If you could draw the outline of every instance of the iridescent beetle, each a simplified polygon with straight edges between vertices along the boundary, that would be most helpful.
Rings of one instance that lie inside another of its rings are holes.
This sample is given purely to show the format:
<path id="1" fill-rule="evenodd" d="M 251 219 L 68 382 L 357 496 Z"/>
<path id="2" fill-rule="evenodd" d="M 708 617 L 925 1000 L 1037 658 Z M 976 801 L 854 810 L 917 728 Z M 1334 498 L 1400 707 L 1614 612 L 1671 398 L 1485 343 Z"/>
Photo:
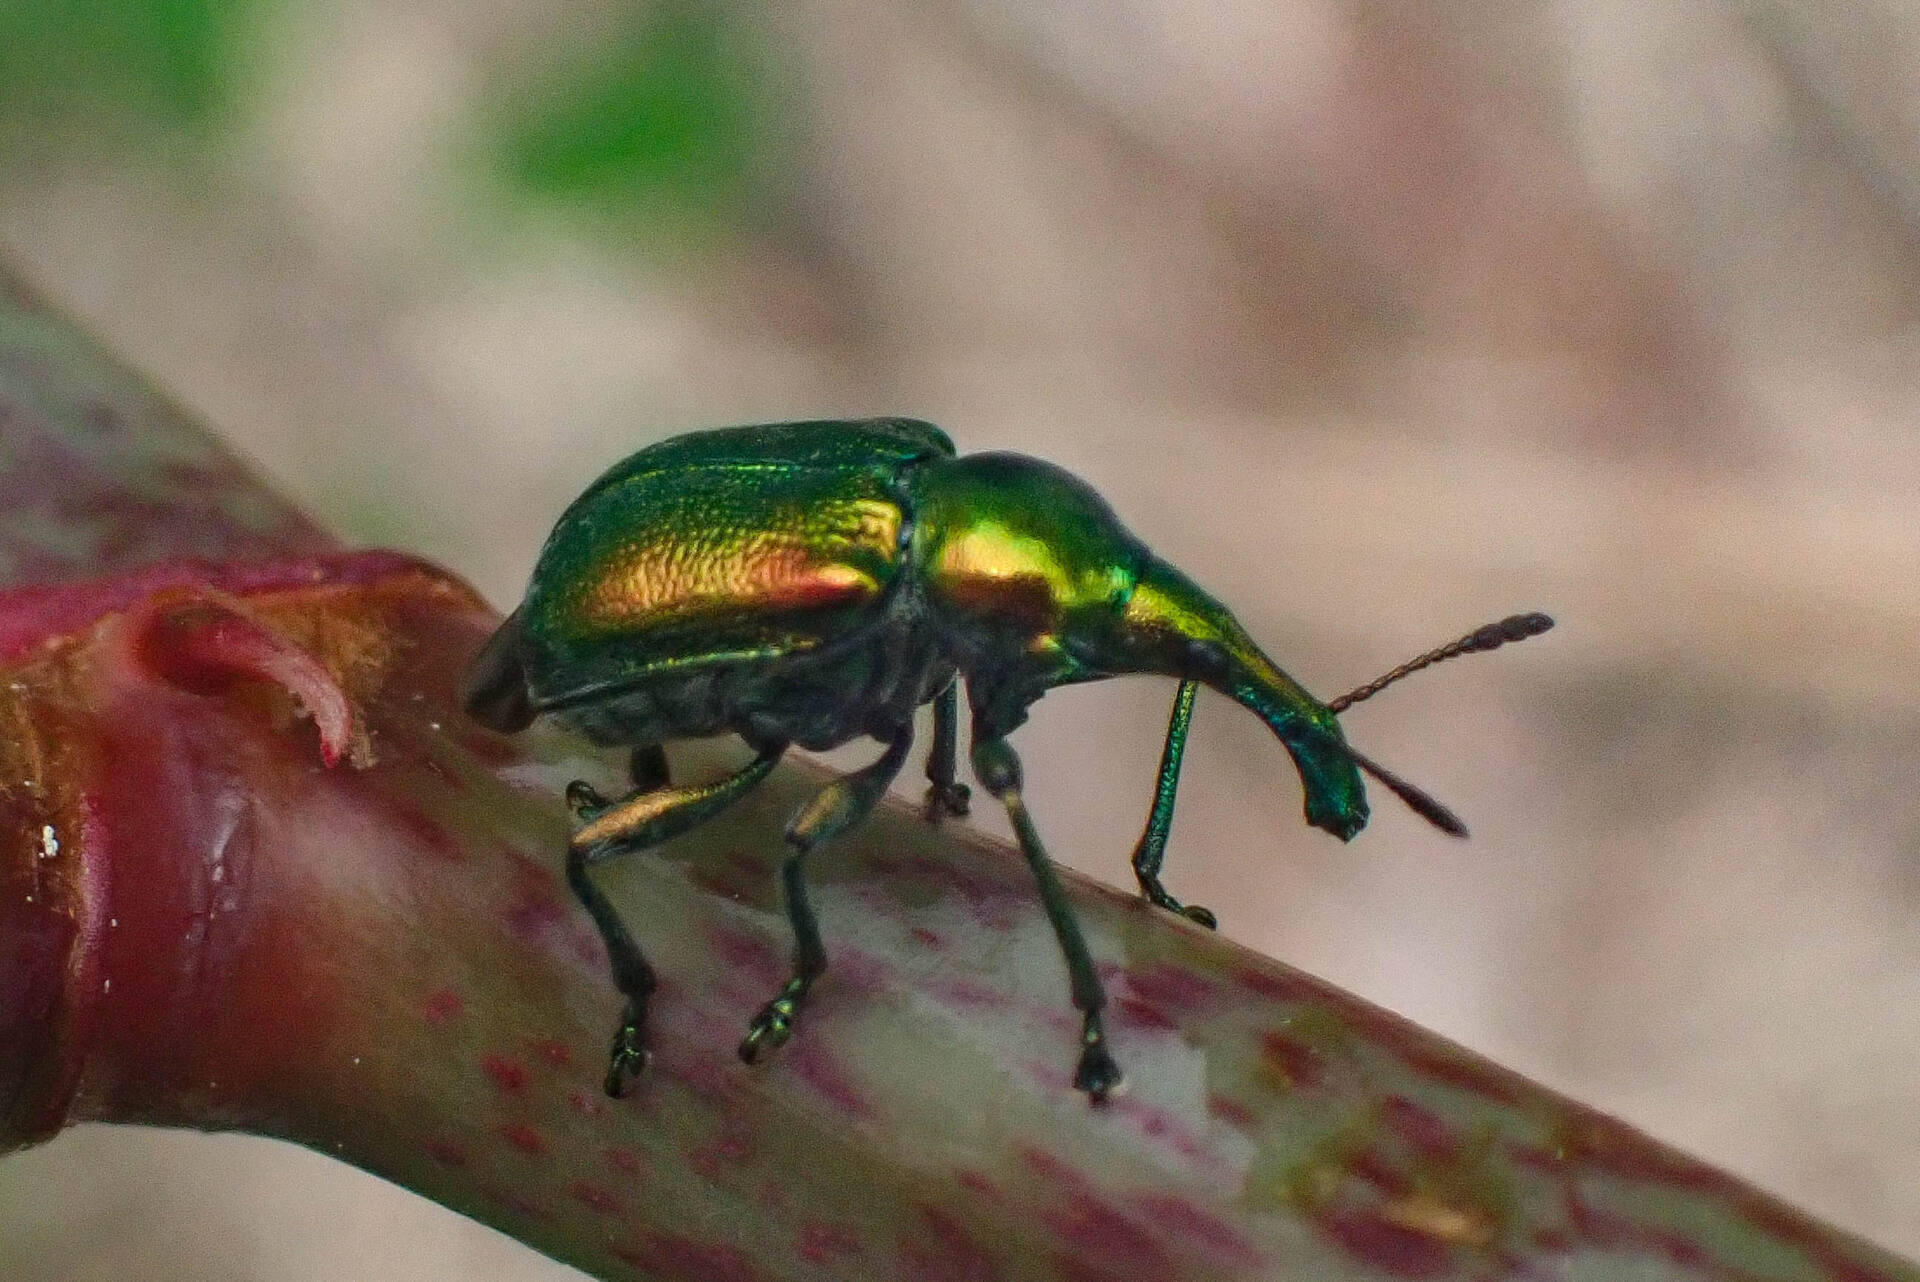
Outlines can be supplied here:
<path id="1" fill-rule="evenodd" d="M 967 685 L 973 774 L 1006 808 L 1063 951 L 1083 1029 L 1075 1085 L 1098 1102 L 1121 1080 L 1102 1031 L 1103 990 L 1071 907 L 1021 799 L 1021 764 L 1006 738 L 1050 688 L 1125 674 L 1163 674 L 1181 680 L 1147 828 L 1133 862 L 1145 898 L 1209 926 L 1212 914 L 1172 899 L 1158 879 L 1197 684 L 1210 686 L 1260 715 L 1290 753 L 1304 784 L 1306 822 L 1348 840 L 1367 822 L 1364 770 L 1449 834 L 1466 831 L 1445 808 L 1345 744 L 1335 713 L 1409 672 L 1467 650 L 1491 648 L 1550 627 L 1545 615 L 1515 616 L 1430 653 L 1329 705 L 1318 702 L 1269 660 L 1223 606 L 1130 534 L 1091 487 L 1053 464 L 1005 452 L 958 457 L 948 436 L 928 422 L 887 418 L 760 425 L 696 432 L 645 448 L 606 473 L 564 512 L 541 553 L 525 599 L 479 653 L 468 676 L 464 705 L 480 723 L 510 733 L 549 713 L 601 745 L 631 746 L 634 792 L 611 803 L 582 781 L 566 793 L 579 825 L 570 842 L 567 878 L 602 934 L 626 1009 L 613 1043 L 606 1090 L 617 1096 L 644 1064 L 643 1029 L 656 976 L 588 870 L 611 856 L 656 845 L 714 816 L 764 779 L 789 746 L 825 750 L 868 735 L 885 746 L 875 762 L 828 784 L 790 820 L 781 882 L 795 940 L 794 976 L 753 1019 L 739 1052 L 749 1063 L 784 1040 L 827 959 L 802 876 L 806 854 L 866 816 L 908 757 L 916 708 L 934 704 L 928 817 L 966 813 L 969 791 L 956 781 L 957 686 Z M 676 786 L 669 780 L 663 742 L 732 733 L 757 753 L 742 770 L 716 783 Z"/>

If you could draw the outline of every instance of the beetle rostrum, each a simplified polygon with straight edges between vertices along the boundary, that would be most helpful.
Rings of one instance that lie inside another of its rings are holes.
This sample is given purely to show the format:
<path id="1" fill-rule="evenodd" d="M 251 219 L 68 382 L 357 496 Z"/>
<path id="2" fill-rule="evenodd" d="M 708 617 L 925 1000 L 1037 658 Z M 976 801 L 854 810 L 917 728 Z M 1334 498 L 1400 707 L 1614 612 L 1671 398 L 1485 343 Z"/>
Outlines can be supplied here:
<path id="1" fill-rule="evenodd" d="M 1151 812 L 1132 864 L 1147 901 L 1211 927 L 1212 913 L 1174 900 L 1159 879 L 1197 686 L 1206 685 L 1259 715 L 1290 754 L 1303 784 L 1305 821 L 1346 841 L 1368 821 L 1364 771 L 1446 832 L 1466 831 L 1445 807 L 1347 745 L 1335 713 L 1418 668 L 1546 630 L 1546 615 L 1518 615 L 1422 656 L 1330 705 L 1314 699 L 1261 650 L 1226 608 L 1130 533 L 1092 487 L 1053 464 L 1008 452 L 959 456 L 942 430 L 915 419 L 760 424 L 690 433 L 646 448 L 610 469 L 563 513 L 541 552 L 524 599 L 479 652 L 466 679 L 465 708 L 480 723 L 511 733 L 548 714 L 600 745 L 632 748 L 633 792 L 611 801 L 580 781 L 566 791 L 578 824 L 568 846 L 568 883 L 597 924 L 626 1007 L 613 1043 L 605 1087 L 616 1096 L 645 1065 L 644 1026 L 656 975 L 589 870 L 607 858 L 659 844 L 715 815 L 762 781 L 790 746 L 825 750 L 867 736 L 884 748 L 875 762 L 829 783 L 787 824 L 781 888 L 795 939 L 793 975 L 752 1020 L 739 1051 L 749 1063 L 785 1041 L 828 961 L 804 882 L 806 854 L 868 815 L 907 760 L 916 708 L 934 705 L 927 816 L 966 814 L 969 790 L 957 781 L 958 690 L 966 687 L 974 776 L 1007 811 L 1066 959 L 1073 1002 L 1084 1018 L 1074 1085 L 1097 1103 L 1121 1081 L 1100 1018 L 1106 998 L 1074 913 L 1022 799 L 1020 760 L 1007 740 L 1039 697 L 1058 686 L 1138 673 L 1179 679 Z M 718 782 L 687 785 L 670 780 L 663 743 L 736 734 L 756 752 L 749 764 Z"/>

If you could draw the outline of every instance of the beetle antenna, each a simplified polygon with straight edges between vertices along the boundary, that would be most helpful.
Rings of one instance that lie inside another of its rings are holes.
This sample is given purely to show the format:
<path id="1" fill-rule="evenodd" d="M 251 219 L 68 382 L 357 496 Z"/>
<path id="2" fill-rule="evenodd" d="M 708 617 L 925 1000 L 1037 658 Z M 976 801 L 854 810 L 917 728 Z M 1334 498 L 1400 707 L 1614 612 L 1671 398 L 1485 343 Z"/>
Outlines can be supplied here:
<path id="1" fill-rule="evenodd" d="M 1423 790 L 1403 779 L 1348 745 L 1343 745 L 1353 762 L 1390 790 L 1416 813 L 1448 835 L 1463 839 L 1469 836 L 1468 828 L 1452 811 Z"/>
<path id="2" fill-rule="evenodd" d="M 1448 835 L 1464 839 L 1470 835 L 1466 825 L 1447 807 L 1423 790 L 1372 759 L 1342 739 L 1309 723 L 1301 723 L 1298 729 L 1325 746 L 1347 757 L 1355 765 L 1386 787 L 1418 815 Z"/>
<path id="3" fill-rule="evenodd" d="M 1388 686 L 1420 670 L 1464 654 L 1487 651 L 1543 633 L 1554 626 L 1554 620 L 1544 613 L 1532 612 L 1513 616 L 1484 626 L 1452 642 L 1424 653 L 1381 676 L 1329 702 L 1326 706 L 1336 714 L 1379 693 Z M 1410 786 L 1394 779 L 1355 754 L 1358 761 L 1411 806 L 1444 830 L 1454 831 L 1409 797 L 1406 791 Z M 1417 790 L 1411 790 L 1443 814 L 1447 813 Z"/>

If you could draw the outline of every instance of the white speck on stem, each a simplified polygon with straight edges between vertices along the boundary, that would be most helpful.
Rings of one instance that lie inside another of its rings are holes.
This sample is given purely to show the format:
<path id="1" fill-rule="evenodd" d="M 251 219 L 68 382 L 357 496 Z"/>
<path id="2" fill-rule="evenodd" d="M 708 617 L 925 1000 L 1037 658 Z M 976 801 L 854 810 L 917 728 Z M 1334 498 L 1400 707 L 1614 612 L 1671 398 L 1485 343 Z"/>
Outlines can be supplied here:
<path id="1" fill-rule="evenodd" d="M 39 858 L 44 859 L 51 859 L 56 857 L 60 850 L 60 844 L 53 825 L 43 825 L 41 833 Z"/>

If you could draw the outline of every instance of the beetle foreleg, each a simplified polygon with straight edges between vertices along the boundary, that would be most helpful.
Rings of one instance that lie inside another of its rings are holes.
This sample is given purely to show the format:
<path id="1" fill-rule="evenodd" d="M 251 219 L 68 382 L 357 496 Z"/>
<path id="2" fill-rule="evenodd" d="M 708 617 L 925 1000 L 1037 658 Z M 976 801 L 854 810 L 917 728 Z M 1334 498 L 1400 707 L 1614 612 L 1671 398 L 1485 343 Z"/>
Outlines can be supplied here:
<path id="1" fill-rule="evenodd" d="M 957 782 L 958 684 L 957 680 L 950 683 L 934 700 L 933 743 L 928 756 L 926 770 L 930 785 L 926 796 L 925 811 L 928 821 L 937 823 L 945 815 L 964 817 L 969 811 L 970 789 Z"/>
<path id="2" fill-rule="evenodd" d="M 655 975 L 619 914 L 588 873 L 591 867 L 607 859 L 660 843 L 718 814 L 766 777 L 785 751 L 785 744 L 763 746 L 754 760 L 735 774 L 713 784 L 637 792 L 609 807 L 583 785 L 568 788 L 569 800 L 578 803 L 591 797 L 594 813 L 570 840 L 567 867 L 568 884 L 592 917 L 606 946 L 614 982 L 627 1000 L 622 1022 L 613 1039 L 605 1090 L 617 1098 L 648 1060 L 642 1038 L 649 1000 L 656 985 Z"/>
<path id="3" fill-rule="evenodd" d="M 1172 821 L 1179 779 L 1199 682 L 1183 679 L 1176 694 L 1157 777 L 1155 793 L 1146 825 L 1131 860 L 1143 895 L 1150 903 L 1180 914 L 1209 929 L 1217 927 L 1217 919 L 1211 911 L 1198 905 L 1183 905 L 1166 891 L 1159 878 Z"/>
<path id="4" fill-rule="evenodd" d="M 1083 1013 L 1082 1051 L 1074 1079 L 1074 1087 L 1087 1093 L 1092 1102 L 1101 1103 L 1123 1078 L 1107 1047 L 1101 1014 L 1106 998 L 1075 914 L 1021 798 L 1022 773 L 1019 758 L 1003 738 L 976 739 L 972 751 L 973 768 L 982 785 L 1006 807 L 1022 850 L 1035 877 L 1043 904 L 1067 961 L 1073 1005 Z"/>
<path id="5" fill-rule="evenodd" d="M 795 941 L 793 978 L 754 1018 L 738 1050 L 742 1060 L 754 1064 L 765 1051 L 781 1045 L 790 1037 L 794 1020 L 814 982 L 826 971 L 827 959 L 816 919 L 809 902 L 804 879 L 804 859 L 813 849 L 862 820 L 885 793 L 904 762 L 912 741 L 911 728 L 902 728 L 878 760 L 856 772 L 833 781 L 813 797 L 791 820 L 784 836 L 790 850 L 782 868 L 784 898 Z"/>

